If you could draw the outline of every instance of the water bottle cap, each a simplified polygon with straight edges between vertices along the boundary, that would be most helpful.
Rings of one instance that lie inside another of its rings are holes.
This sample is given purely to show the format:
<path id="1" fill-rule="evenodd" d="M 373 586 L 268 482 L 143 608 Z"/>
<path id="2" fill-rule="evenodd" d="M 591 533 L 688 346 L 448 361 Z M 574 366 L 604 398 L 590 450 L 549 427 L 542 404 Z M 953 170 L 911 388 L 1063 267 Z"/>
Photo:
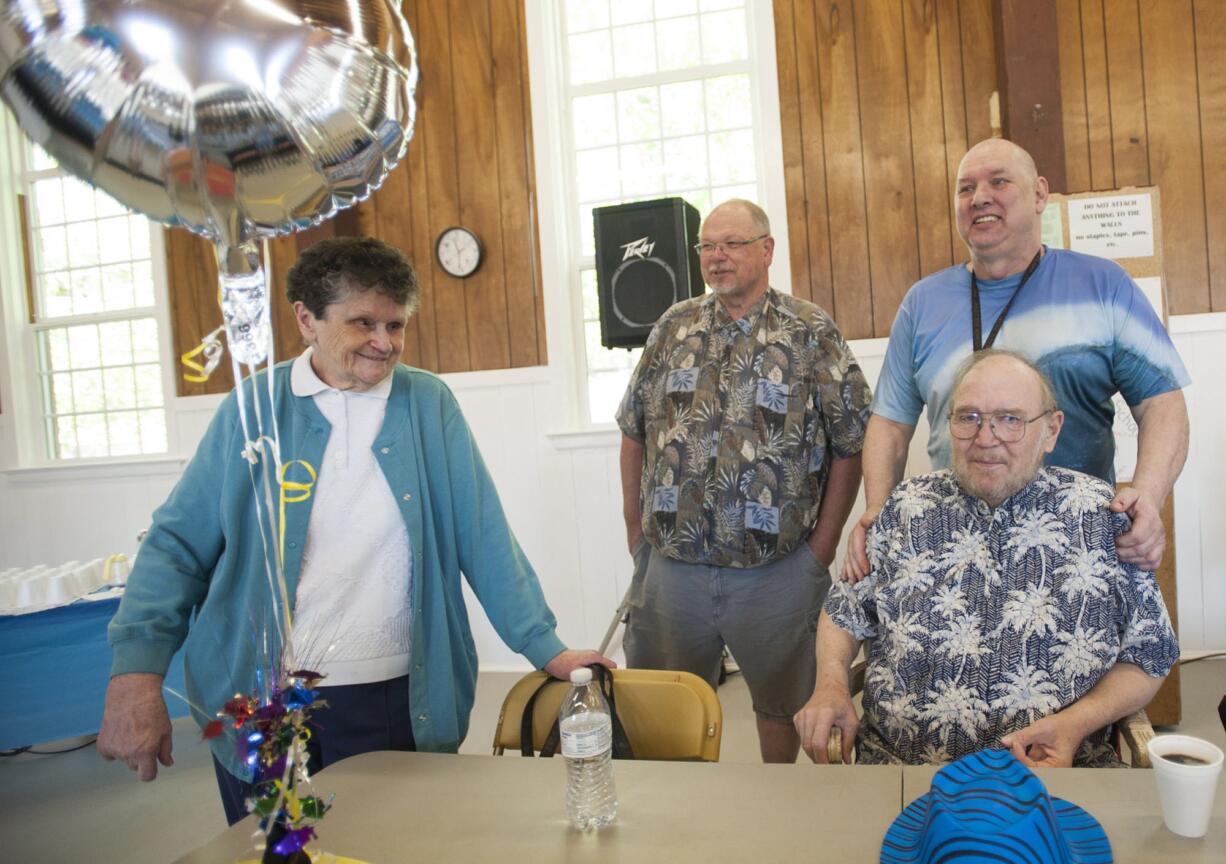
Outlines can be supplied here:
<path id="1" fill-rule="evenodd" d="M 586 667 L 580 667 L 571 671 L 570 676 L 570 682 L 575 685 L 585 685 L 591 682 L 592 678 L 592 670 Z"/>

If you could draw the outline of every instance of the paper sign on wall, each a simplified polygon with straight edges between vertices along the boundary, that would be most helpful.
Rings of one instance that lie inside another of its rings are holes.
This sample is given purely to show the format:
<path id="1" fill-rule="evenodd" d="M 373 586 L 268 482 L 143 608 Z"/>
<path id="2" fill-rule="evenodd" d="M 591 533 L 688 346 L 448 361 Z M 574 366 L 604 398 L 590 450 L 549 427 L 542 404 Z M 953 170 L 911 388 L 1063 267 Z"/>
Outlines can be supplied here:
<path id="1" fill-rule="evenodd" d="M 1068 215 L 1070 246 L 1072 250 L 1111 259 L 1132 258 L 1145 258 L 1154 256 L 1154 229 L 1151 197 L 1146 192 L 1116 196 L 1075 199 L 1068 200 Z"/>

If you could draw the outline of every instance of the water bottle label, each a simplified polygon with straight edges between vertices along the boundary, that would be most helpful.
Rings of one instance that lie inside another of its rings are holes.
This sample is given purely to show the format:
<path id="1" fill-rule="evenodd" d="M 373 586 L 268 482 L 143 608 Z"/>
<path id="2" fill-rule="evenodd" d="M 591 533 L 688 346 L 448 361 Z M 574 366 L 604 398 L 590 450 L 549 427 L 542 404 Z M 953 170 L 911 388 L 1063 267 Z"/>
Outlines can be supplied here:
<path id="1" fill-rule="evenodd" d="M 560 739 L 562 755 L 567 758 L 583 759 L 602 755 L 611 749 L 612 740 L 611 721 L 607 715 L 576 715 L 563 720 L 560 726 Z"/>

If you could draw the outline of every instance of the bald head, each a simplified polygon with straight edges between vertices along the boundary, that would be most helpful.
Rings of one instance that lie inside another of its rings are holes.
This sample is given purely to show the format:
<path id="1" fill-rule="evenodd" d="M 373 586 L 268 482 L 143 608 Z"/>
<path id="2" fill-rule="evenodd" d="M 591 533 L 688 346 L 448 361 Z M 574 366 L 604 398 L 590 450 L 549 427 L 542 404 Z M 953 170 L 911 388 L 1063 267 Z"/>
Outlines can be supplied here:
<path id="1" fill-rule="evenodd" d="M 1000 162 L 1013 161 L 1019 175 L 1027 178 L 1032 184 L 1037 182 L 1039 175 L 1033 158 L 1025 149 L 1013 142 L 1002 138 L 989 138 L 981 141 L 969 149 L 959 164 L 958 178 L 962 178 L 964 168 L 973 157 L 988 157 Z"/>
<path id="2" fill-rule="evenodd" d="M 725 201 L 713 208 L 703 220 L 700 226 L 700 232 L 711 218 L 722 211 L 737 210 L 744 212 L 749 218 L 755 234 L 771 234 L 769 218 L 764 210 L 756 204 L 746 199 L 733 198 Z"/>

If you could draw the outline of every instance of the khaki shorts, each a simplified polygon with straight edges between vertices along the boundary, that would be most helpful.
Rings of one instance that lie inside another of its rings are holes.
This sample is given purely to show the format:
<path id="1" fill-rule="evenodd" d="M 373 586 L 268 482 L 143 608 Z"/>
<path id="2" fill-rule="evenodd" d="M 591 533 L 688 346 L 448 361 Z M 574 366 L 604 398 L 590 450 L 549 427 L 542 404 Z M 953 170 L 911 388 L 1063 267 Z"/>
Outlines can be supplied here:
<path id="1" fill-rule="evenodd" d="M 831 582 L 829 569 L 817 559 L 805 541 L 785 558 L 754 568 L 735 568 L 680 562 L 661 555 L 643 542 L 635 552 L 636 570 L 630 596 L 630 612 L 624 643 L 628 666 L 689 671 L 717 686 L 723 646 L 729 647 L 745 677 L 756 713 L 774 721 L 788 722 L 811 696 L 815 680 L 815 632 L 817 619 Z"/>

